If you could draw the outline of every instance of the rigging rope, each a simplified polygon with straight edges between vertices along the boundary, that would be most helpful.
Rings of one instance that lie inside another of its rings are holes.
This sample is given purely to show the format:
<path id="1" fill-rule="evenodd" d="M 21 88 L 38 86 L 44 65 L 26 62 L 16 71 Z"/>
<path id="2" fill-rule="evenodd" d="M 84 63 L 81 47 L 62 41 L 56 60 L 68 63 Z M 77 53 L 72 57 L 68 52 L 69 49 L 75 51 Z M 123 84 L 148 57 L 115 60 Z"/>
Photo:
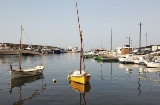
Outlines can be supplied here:
<path id="1" fill-rule="evenodd" d="M 23 30 L 24 34 L 27 40 L 31 45 L 32 43 L 28 35 L 24 29 Z"/>

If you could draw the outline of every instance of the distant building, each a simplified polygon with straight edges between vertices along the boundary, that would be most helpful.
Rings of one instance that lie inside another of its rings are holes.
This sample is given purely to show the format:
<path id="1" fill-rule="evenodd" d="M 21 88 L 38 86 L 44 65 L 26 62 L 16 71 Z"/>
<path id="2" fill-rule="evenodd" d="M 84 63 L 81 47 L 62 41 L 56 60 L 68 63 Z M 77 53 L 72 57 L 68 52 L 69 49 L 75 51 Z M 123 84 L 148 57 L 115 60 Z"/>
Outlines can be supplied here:
<path id="1" fill-rule="evenodd" d="M 122 47 L 117 47 L 117 53 L 120 54 L 128 54 L 132 51 L 133 47 L 128 46 L 130 45 L 125 45 Z"/>
<path id="2" fill-rule="evenodd" d="M 151 45 L 151 50 L 154 51 L 160 49 L 160 45 Z"/>

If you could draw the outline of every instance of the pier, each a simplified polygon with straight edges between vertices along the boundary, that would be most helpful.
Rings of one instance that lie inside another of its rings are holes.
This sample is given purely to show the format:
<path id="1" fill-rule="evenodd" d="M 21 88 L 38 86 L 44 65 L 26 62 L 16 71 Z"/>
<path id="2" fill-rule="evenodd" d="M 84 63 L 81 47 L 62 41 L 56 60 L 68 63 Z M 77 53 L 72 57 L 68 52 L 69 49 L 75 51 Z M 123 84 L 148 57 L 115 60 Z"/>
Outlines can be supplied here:
<path id="1" fill-rule="evenodd" d="M 5 50 L 0 50 L 0 55 L 15 55 L 19 54 L 20 51 L 23 53 L 21 54 L 25 54 L 36 55 L 43 55 L 43 54 L 38 52 L 26 50 Z"/>

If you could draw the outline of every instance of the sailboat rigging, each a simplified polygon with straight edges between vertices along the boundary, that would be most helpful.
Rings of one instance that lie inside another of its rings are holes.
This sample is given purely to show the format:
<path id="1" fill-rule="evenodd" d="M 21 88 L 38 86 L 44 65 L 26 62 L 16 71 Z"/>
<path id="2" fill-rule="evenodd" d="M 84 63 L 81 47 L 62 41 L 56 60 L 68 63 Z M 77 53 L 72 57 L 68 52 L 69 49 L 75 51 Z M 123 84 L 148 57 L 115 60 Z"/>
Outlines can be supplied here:
<path id="1" fill-rule="evenodd" d="M 80 25 L 78 13 L 78 8 L 77 3 L 76 1 L 76 5 L 78 20 L 79 29 L 80 39 L 80 65 L 79 70 L 75 70 L 71 71 L 68 75 L 68 78 L 72 81 L 80 83 L 85 84 L 88 82 L 89 82 L 90 78 L 91 75 L 88 73 L 87 72 L 85 69 L 85 64 L 84 66 L 84 70 L 82 70 L 82 63 L 84 63 L 83 55 L 84 51 L 83 53 L 82 40 L 83 42 L 82 34 L 82 30 L 80 29 Z"/>
<path id="2" fill-rule="evenodd" d="M 12 65 L 10 65 L 10 70 L 11 78 L 18 78 L 32 76 L 42 74 L 44 69 L 44 65 L 41 64 L 41 65 L 30 68 L 28 68 L 22 69 L 21 64 L 22 60 L 21 62 L 22 58 L 22 51 L 23 53 L 22 46 L 22 33 L 23 29 L 21 24 L 21 31 L 20 38 L 20 42 L 19 57 L 19 62 L 18 69 L 17 70 L 13 70 Z"/>

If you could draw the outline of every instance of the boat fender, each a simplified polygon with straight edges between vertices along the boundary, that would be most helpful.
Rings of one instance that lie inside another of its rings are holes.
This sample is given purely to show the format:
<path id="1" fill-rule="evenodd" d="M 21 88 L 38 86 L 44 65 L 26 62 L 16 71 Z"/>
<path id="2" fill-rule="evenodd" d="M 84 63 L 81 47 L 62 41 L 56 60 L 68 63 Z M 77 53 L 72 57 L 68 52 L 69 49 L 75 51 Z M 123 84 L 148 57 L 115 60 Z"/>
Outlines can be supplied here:
<path id="1" fill-rule="evenodd" d="M 56 79 L 53 79 L 53 83 L 56 83 Z"/>

